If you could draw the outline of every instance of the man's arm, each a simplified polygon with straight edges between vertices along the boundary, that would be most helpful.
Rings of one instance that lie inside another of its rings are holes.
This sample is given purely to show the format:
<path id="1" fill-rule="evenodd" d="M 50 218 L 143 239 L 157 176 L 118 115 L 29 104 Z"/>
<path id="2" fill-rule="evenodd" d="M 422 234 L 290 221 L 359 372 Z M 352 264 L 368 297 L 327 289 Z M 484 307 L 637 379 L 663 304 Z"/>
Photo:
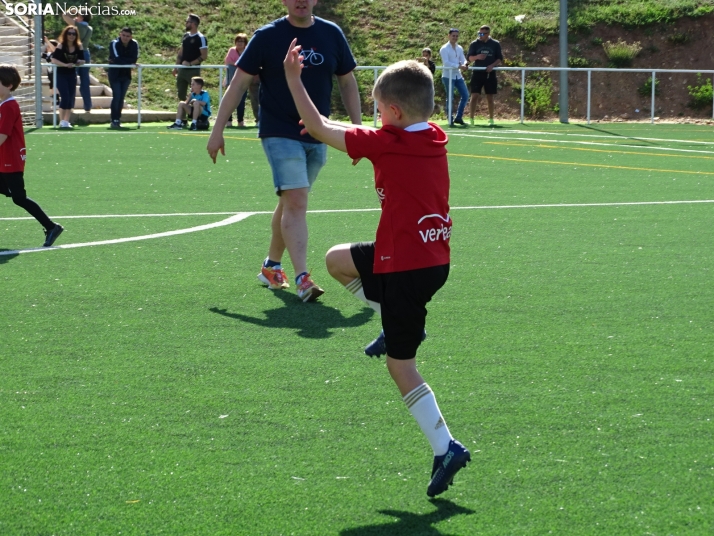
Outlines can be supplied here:
<path id="1" fill-rule="evenodd" d="M 361 106 L 358 85 L 353 71 L 343 76 L 337 76 L 337 80 L 343 103 L 352 123 L 357 125 L 361 125 Z"/>
<path id="2" fill-rule="evenodd" d="M 347 152 L 345 137 L 345 129 L 336 126 L 323 118 L 311 100 L 300 78 L 302 69 L 300 58 L 301 46 L 296 46 L 297 39 L 293 39 L 284 61 L 284 65 L 287 83 L 304 126 L 312 137 L 341 151 Z"/>
<path id="3" fill-rule="evenodd" d="M 66 13 L 62 15 L 63 20 L 67 23 L 65 24 L 73 26 L 75 25 L 75 21 L 72 17 L 72 16 Z"/>
<path id="4" fill-rule="evenodd" d="M 223 132 L 228 119 L 236 109 L 243 95 L 248 89 L 253 79 L 253 75 L 247 73 L 241 69 L 237 68 L 229 86 L 221 101 L 207 145 L 207 151 L 215 164 L 216 158 L 219 151 L 225 156 L 225 152 Z"/>
<path id="5" fill-rule="evenodd" d="M 201 62 L 206 61 L 208 53 L 208 49 L 207 47 L 205 48 L 201 48 L 200 50 L 201 58 Z"/>

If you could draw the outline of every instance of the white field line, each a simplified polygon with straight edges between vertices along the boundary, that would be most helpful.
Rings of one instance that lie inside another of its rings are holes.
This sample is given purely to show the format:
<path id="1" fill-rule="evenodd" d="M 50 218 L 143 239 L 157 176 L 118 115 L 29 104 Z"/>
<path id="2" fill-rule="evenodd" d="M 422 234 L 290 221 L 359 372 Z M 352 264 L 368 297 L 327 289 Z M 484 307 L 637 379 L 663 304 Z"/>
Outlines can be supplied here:
<path id="1" fill-rule="evenodd" d="M 146 235 L 99 241 L 60 245 L 47 248 L 42 247 L 20 250 L 15 250 L 1 251 L 0 256 L 13 255 L 23 253 L 28 253 L 57 250 L 122 243 L 159 238 L 184 234 L 202 231 L 232 224 L 247 218 L 256 213 L 248 212 L 236 214 L 219 222 L 182 229 Z"/>
<path id="2" fill-rule="evenodd" d="M 123 215 L 76 216 L 83 218 L 104 218 L 147 217 L 217 215 L 234 214 L 228 218 L 213 223 L 177 230 L 139 236 L 82 243 L 68 244 L 46 248 L 41 247 L 19 250 L 0 251 L 0 256 L 14 255 L 25 253 L 70 249 L 82 247 L 106 245 L 160 238 L 202 231 L 233 224 L 254 215 L 265 214 L 272 214 L 272 212 L 263 211 L 257 212 L 225 213 L 227 212 L 209 213 L 140 214 Z M 451 210 L 484 210 L 507 209 L 548 208 L 610 207 L 622 206 L 672 205 L 714 203 L 714 200 L 680 200 L 676 201 L 613 202 L 609 203 L 578 203 L 481 206 L 450 207 Z M 332 209 L 307 211 L 312 214 L 347 213 L 380 211 L 379 207 L 365 209 Z M 0 220 L 30 220 L 35 219 L 30 217 L 23 217 L 19 218 L 0 218 Z M 53 219 L 68 219 L 73 217 L 53 217 Z"/>
<path id="3" fill-rule="evenodd" d="M 539 131 L 515 130 L 501 130 L 500 133 L 507 134 L 539 135 L 550 136 L 577 137 L 592 138 L 623 139 L 637 141 L 646 141 L 670 143 L 687 143 L 709 145 L 714 145 L 714 141 L 709 141 L 678 139 L 654 138 L 635 136 L 595 134 L 579 133 L 557 132 Z M 469 137 L 473 136 L 480 137 L 484 137 L 474 134 L 470 134 L 459 132 L 450 132 L 450 135 Z"/>
<path id="4" fill-rule="evenodd" d="M 449 133 L 450 136 L 473 137 L 478 138 L 483 142 L 494 140 L 525 141 L 541 143 L 564 144 L 569 144 L 602 147 L 625 148 L 631 148 L 643 150 L 651 150 L 714 155 L 714 150 L 679 149 L 670 147 L 650 146 L 610 143 L 586 141 L 547 139 L 520 137 L 487 135 L 489 136 L 481 136 L 473 134 L 459 134 Z M 658 140 L 660 141 L 677 142 L 677 140 Z M 709 142 L 686 142 L 689 143 L 704 143 L 709 144 Z M 686 141 L 680 140 L 683 144 Z M 627 138 L 631 140 L 637 138 Z"/>

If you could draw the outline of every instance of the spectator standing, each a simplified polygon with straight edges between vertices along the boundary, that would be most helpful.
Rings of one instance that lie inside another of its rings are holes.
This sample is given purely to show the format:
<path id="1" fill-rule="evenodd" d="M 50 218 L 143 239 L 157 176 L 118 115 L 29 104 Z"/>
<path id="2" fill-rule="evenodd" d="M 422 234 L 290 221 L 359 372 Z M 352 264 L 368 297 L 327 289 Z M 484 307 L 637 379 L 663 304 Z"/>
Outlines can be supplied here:
<path id="1" fill-rule="evenodd" d="M 446 91 L 447 101 L 448 108 L 453 95 L 453 89 L 457 90 L 460 96 L 460 100 L 456 116 L 453 120 L 453 123 L 463 125 L 465 124 L 462 117 L 469 96 L 469 92 L 463 77 L 461 73 L 468 68 L 468 64 L 464 55 L 463 48 L 457 44 L 459 37 L 459 30 L 455 28 L 451 28 L 448 33 L 449 38 L 448 42 L 441 47 L 440 52 L 444 69 L 442 73 L 442 81 Z M 451 123 L 452 111 L 452 109 L 448 109 L 449 122 Z M 452 85 L 450 96 L 450 80 Z"/>
<path id="2" fill-rule="evenodd" d="M 206 150 L 215 163 L 218 150 L 225 154 L 223 133 L 227 120 L 256 75 L 260 74 L 260 118 L 259 135 L 273 174 L 273 184 L 279 200 L 271 221 L 271 237 L 268 254 L 258 275 L 259 280 L 273 291 L 290 287 L 281 265 L 283 254 L 287 248 L 295 271 L 298 297 L 304 302 L 316 300 L 324 291 L 312 281 L 307 269 L 308 232 L 306 218 L 309 191 L 319 172 L 326 162 L 327 147 L 310 136 L 301 134 L 300 118 L 287 85 L 283 65 L 288 46 L 296 37 L 305 52 L 302 79 L 310 96 L 322 115 L 329 116 L 330 112 L 333 74 L 335 76 L 347 111 L 353 124 L 361 124 L 361 111 L 357 82 L 353 72 L 356 63 L 342 30 L 336 24 L 312 15 L 317 0 L 282 0 L 288 11 L 287 16 L 271 22 L 256 32 L 238 62 L 238 68 L 222 101 Z"/>
<path id="3" fill-rule="evenodd" d="M 234 39 L 234 47 L 230 47 L 223 62 L 227 65 L 227 76 L 224 80 L 225 88 L 229 85 L 231 80 L 237 69 L 236 65 L 239 59 L 246 47 L 248 43 L 247 35 L 243 33 L 238 33 Z M 244 124 L 245 103 L 248 92 L 243 94 L 236 110 L 238 126 L 243 128 Z M 228 120 L 227 127 L 233 127 L 232 113 Z"/>
<path id="4" fill-rule="evenodd" d="M 111 115 L 111 121 L 110 128 L 115 129 L 121 128 L 121 115 L 124 104 L 124 100 L 130 84 L 132 76 L 131 69 L 127 68 L 109 68 L 108 73 L 109 82 L 112 90 Z M 119 37 L 112 41 L 109 46 L 109 64 L 114 65 L 126 65 L 136 66 L 139 54 L 139 46 L 137 41 L 132 38 L 133 33 L 131 27 L 124 27 L 121 31 Z"/>
<path id="5" fill-rule="evenodd" d="M 59 38 L 59 43 L 52 54 L 51 60 L 56 66 L 57 88 L 60 94 L 60 128 L 72 128 L 70 121 L 75 102 L 77 75 L 75 67 L 84 64 L 82 44 L 79 38 L 77 27 L 68 25 L 62 32 Z"/>
<path id="6" fill-rule="evenodd" d="M 479 29 L 478 38 L 470 44 L 468 51 L 468 60 L 473 62 L 473 67 L 483 67 L 487 69 L 473 71 L 470 84 L 471 88 L 470 115 L 470 121 L 472 125 L 482 89 L 485 90 L 489 113 L 489 124 L 494 125 L 494 96 L 497 92 L 497 76 L 493 68 L 499 66 L 503 59 L 500 43 L 490 37 L 490 28 L 487 24 Z"/>
<path id="7" fill-rule="evenodd" d="M 173 69 L 173 73 L 176 77 L 176 83 L 179 101 L 185 101 L 192 78 L 200 75 L 200 64 L 207 59 L 208 49 L 208 43 L 206 38 L 202 33 L 198 32 L 198 27 L 200 23 L 200 18 L 194 14 L 189 14 L 185 22 L 185 28 L 186 32 L 182 39 L 182 44 L 177 54 L 176 64 L 194 68 Z"/>
<path id="8" fill-rule="evenodd" d="M 83 13 L 81 8 L 74 19 L 68 14 L 64 14 L 63 18 L 68 25 L 72 25 L 76 27 L 78 31 L 78 41 L 82 44 L 83 50 L 83 59 L 85 63 L 91 63 L 90 44 L 93 28 L 88 24 L 91 19 L 91 14 L 87 12 Z M 75 69 L 80 79 L 80 94 L 82 98 L 84 111 L 88 113 L 92 108 L 91 90 L 90 89 L 89 67 L 85 67 Z"/>
<path id="9" fill-rule="evenodd" d="M 25 210 L 31 215 L 44 227 L 46 237 L 43 247 L 51 246 L 64 229 L 61 225 L 55 223 L 49 218 L 38 204 L 26 195 L 24 180 L 24 172 L 26 156 L 26 148 L 21 116 L 20 108 L 12 93 L 19 86 L 21 79 L 16 67 L 12 65 L 0 65 L 0 192 L 7 197 L 11 197 L 14 203 Z"/>
<path id="10" fill-rule="evenodd" d="M 432 75 L 435 73 L 436 68 L 435 63 L 432 59 L 432 52 L 429 47 L 425 47 L 422 51 L 422 57 L 419 62 L 423 63 L 431 71 Z"/>

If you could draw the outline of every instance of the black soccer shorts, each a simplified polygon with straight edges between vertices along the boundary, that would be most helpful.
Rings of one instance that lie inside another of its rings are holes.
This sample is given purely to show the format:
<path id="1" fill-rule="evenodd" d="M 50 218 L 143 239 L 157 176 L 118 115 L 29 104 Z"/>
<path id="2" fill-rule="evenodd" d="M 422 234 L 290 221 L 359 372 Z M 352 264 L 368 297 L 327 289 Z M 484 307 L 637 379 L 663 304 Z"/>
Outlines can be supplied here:
<path id="1" fill-rule="evenodd" d="M 493 71 L 489 73 L 485 71 L 473 71 L 470 83 L 470 89 L 471 93 L 481 94 L 482 88 L 485 88 L 485 94 L 489 95 L 489 94 L 493 95 L 497 94 L 497 81 L 496 72 Z"/>
<path id="2" fill-rule="evenodd" d="M 450 264 L 406 271 L 374 275 L 373 270 L 375 246 L 373 242 L 352 243 L 350 249 L 353 261 L 361 277 L 364 292 L 367 299 L 380 303 L 387 355 L 393 359 L 406 360 L 414 358 L 422 340 L 427 312 L 426 305 L 447 280 Z"/>

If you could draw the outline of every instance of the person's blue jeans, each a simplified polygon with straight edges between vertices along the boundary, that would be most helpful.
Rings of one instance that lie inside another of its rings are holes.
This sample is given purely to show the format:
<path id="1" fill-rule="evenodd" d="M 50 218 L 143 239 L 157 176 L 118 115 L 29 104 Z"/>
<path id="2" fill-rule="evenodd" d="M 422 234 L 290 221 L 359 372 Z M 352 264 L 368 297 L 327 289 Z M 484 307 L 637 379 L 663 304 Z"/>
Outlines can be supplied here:
<path id="1" fill-rule="evenodd" d="M 76 70 L 80 80 L 80 92 L 83 102 L 83 107 L 86 112 L 92 109 L 92 105 L 89 75 L 89 68 L 79 67 Z M 84 49 L 84 61 L 89 64 L 91 59 L 89 50 Z"/>
<path id="2" fill-rule="evenodd" d="M 462 119 L 463 114 L 469 97 L 469 91 L 463 78 L 461 78 L 452 80 L 453 85 L 452 88 L 457 90 L 460 96 L 460 100 L 455 120 L 456 119 Z M 449 101 L 449 78 L 441 78 L 445 88 L 447 99 L 447 108 Z M 452 110 L 448 110 L 449 112 L 448 116 L 450 119 Z"/>
<path id="3" fill-rule="evenodd" d="M 129 77 L 124 77 L 116 78 L 110 77 L 110 86 L 112 90 L 111 113 L 111 121 L 120 121 L 125 97 L 132 79 Z"/>

